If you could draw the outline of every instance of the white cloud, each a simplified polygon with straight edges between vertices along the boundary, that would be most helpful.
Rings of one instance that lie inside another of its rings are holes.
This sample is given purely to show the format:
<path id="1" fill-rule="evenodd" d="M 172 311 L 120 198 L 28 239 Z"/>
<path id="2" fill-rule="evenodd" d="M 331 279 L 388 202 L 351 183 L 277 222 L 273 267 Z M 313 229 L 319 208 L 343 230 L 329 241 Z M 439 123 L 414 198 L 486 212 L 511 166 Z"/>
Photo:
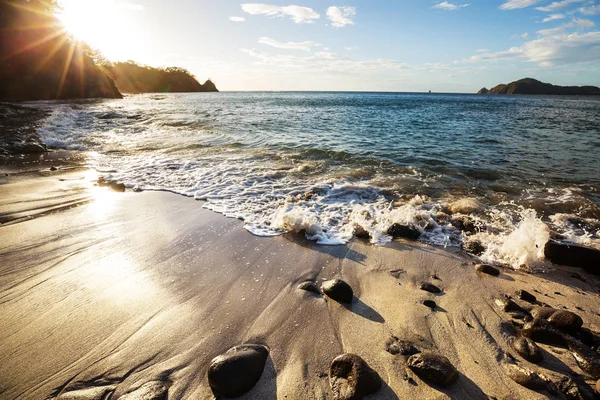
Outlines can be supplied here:
<path id="1" fill-rule="evenodd" d="M 475 50 L 475 52 L 482 53 L 486 53 L 490 51 L 489 49 L 481 48 L 483 49 L 479 49 Z"/>
<path id="2" fill-rule="evenodd" d="M 271 38 L 265 37 L 260 37 L 257 43 L 263 44 L 282 49 L 310 51 L 312 47 L 319 45 L 314 42 L 310 41 L 296 42 L 279 42 Z"/>
<path id="3" fill-rule="evenodd" d="M 552 14 L 545 18 L 544 18 L 542 22 L 548 22 L 565 18 L 565 15 L 563 14 Z"/>
<path id="4" fill-rule="evenodd" d="M 536 9 L 541 11 L 550 12 L 556 11 L 560 9 L 562 9 L 574 3 L 578 3 L 586 0 L 560 0 L 562 1 L 557 1 L 553 2 L 547 6 L 541 7 L 536 7 Z"/>
<path id="5" fill-rule="evenodd" d="M 241 4 L 242 11 L 252 15 L 264 15 L 272 17 L 281 17 L 288 16 L 296 23 L 313 23 L 315 19 L 320 19 L 320 15 L 311 8 L 294 5 L 286 6 L 280 6 L 255 3 Z"/>
<path id="6" fill-rule="evenodd" d="M 456 5 L 445 1 L 443 2 L 438 4 L 433 7 L 434 8 L 448 10 L 450 11 L 455 10 L 466 7 L 467 7 L 471 4 L 464 4 Z"/>
<path id="7" fill-rule="evenodd" d="M 348 6 L 332 6 L 327 9 L 327 15 L 333 26 L 338 28 L 343 27 L 347 25 L 353 25 L 354 23 L 353 19 L 356 14 L 356 8 Z"/>
<path id="8" fill-rule="evenodd" d="M 583 7 L 579 8 L 579 12 L 580 12 L 586 15 L 595 15 L 600 14 L 600 5 L 594 5 L 587 7 Z"/>
<path id="9" fill-rule="evenodd" d="M 229 21 L 236 22 L 244 22 L 245 20 L 245 18 L 244 17 L 230 16 L 229 19 Z"/>
<path id="10" fill-rule="evenodd" d="M 509 10 L 525 8 L 536 4 L 540 1 L 538 0 L 508 0 L 500 6 L 498 7 L 502 10 Z"/>
<path id="11" fill-rule="evenodd" d="M 542 36 L 565 34 L 565 29 L 570 28 L 575 28 L 584 29 L 593 27 L 595 25 L 593 21 L 579 18 L 574 18 L 571 22 L 563 24 L 553 28 L 541 30 L 537 31 L 538 34 Z"/>

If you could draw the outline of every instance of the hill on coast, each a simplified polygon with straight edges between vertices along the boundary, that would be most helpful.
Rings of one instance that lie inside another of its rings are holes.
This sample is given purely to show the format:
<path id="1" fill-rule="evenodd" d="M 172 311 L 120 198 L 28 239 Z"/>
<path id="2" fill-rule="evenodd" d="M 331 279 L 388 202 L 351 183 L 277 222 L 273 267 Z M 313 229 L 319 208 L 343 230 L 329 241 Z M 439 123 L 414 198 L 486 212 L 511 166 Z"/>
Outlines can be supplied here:
<path id="1" fill-rule="evenodd" d="M 204 84 L 200 84 L 194 76 L 188 71 L 180 67 L 157 68 L 140 65 L 132 61 L 122 62 L 112 64 L 111 69 L 119 90 L 124 93 L 174 92 L 218 92 L 218 90 L 211 80 L 207 80 Z"/>
<path id="2" fill-rule="evenodd" d="M 479 90 L 478 94 L 519 94 L 542 95 L 600 95 L 600 88 L 595 86 L 558 86 L 542 82 L 532 78 L 525 78 L 506 84 L 500 84 L 488 90 L 486 87 Z"/>

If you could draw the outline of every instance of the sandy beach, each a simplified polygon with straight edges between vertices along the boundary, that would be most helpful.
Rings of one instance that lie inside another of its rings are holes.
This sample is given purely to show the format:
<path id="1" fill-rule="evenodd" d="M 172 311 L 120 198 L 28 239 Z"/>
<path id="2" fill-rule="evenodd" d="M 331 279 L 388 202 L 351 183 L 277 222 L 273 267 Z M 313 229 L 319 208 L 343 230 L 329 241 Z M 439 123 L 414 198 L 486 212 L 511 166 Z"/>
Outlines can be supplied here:
<path id="1" fill-rule="evenodd" d="M 34 171 L 2 177 L 0 268 L 0 399 L 98 399 L 141 398 L 196 399 L 215 398 L 206 378 L 210 360 L 236 345 L 251 343 L 266 346 L 269 356 L 258 384 L 241 399 L 333 399 L 327 375 L 333 358 L 346 352 L 361 356 L 382 378 L 382 388 L 367 398 L 378 399 L 416 398 L 423 399 L 527 399 L 560 398 L 561 394 L 546 390 L 532 391 L 509 379 L 503 367 L 510 352 L 518 365 L 535 371 L 554 383 L 566 376 L 595 387 L 595 382 L 582 371 L 568 350 L 540 344 L 544 358 L 538 366 L 528 362 L 511 350 L 506 325 L 512 318 L 499 307 L 497 300 L 524 288 L 550 307 L 575 311 L 593 333 L 600 329 L 598 278 L 571 268 L 552 267 L 545 273 L 532 274 L 505 269 L 496 277 L 475 272 L 476 261 L 460 253 L 409 242 L 395 242 L 387 246 L 373 246 L 358 239 L 344 246 L 318 246 L 296 234 L 270 238 L 254 236 L 242 228 L 242 222 L 203 209 L 198 201 L 166 192 L 119 193 L 96 185 L 97 172 L 83 169 Z M 419 351 L 430 351 L 445 356 L 458 371 L 458 380 L 445 388 L 422 380 L 407 367 L 406 357 L 389 351 L 394 338 L 411 342 Z M 351 285 L 355 297 L 349 306 L 297 287 L 307 279 L 320 283 L 337 277 Z M 160 385 L 157 397 L 123 396 L 150 382 Z M 419 288 L 426 281 L 443 290 L 435 295 Z M 421 303 L 433 299 L 438 306 L 432 310 Z"/>

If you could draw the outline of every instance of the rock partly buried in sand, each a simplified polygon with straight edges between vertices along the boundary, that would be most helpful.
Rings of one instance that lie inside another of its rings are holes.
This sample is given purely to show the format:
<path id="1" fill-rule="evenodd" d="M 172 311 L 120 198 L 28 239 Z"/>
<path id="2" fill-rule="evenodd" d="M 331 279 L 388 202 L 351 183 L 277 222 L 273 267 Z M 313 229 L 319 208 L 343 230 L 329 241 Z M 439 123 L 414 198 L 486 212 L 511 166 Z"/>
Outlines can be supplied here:
<path id="1" fill-rule="evenodd" d="M 112 182 L 111 184 L 110 182 L 110 187 L 113 191 L 120 192 L 125 192 L 126 188 L 125 184 L 121 182 Z"/>
<path id="2" fill-rule="evenodd" d="M 564 394 L 567 400 L 581 400 L 594 399 L 596 398 L 594 394 L 592 389 L 584 382 L 580 385 L 572 379 L 566 376 L 559 380 L 555 382 L 556 387 L 560 392 Z"/>
<path id="3" fill-rule="evenodd" d="M 570 351 L 581 369 L 595 379 L 600 379 L 600 354 L 576 339 L 565 335 L 565 340 Z"/>
<path id="4" fill-rule="evenodd" d="M 483 245 L 480 240 L 472 239 L 474 240 L 469 240 L 463 243 L 463 249 L 469 253 L 476 255 L 480 255 L 484 253 L 486 249 Z"/>
<path id="5" fill-rule="evenodd" d="M 522 335 L 533 340 L 534 341 L 552 345 L 565 346 L 565 341 L 564 334 L 553 326 L 547 321 L 541 318 L 535 318 L 534 320 L 526 323 L 521 330 Z"/>
<path id="6" fill-rule="evenodd" d="M 420 285 L 420 288 L 421 290 L 436 294 L 442 292 L 442 290 L 438 287 L 430 283 L 425 282 Z"/>
<path id="7" fill-rule="evenodd" d="M 483 206 L 477 199 L 473 198 L 464 198 L 449 204 L 448 209 L 453 213 L 457 213 L 468 214 L 476 212 L 482 210 Z"/>
<path id="8" fill-rule="evenodd" d="M 166 400 L 168 395 L 168 387 L 166 383 L 161 381 L 152 381 L 144 384 L 137 389 L 124 395 L 118 398 L 120 400 Z"/>
<path id="9" fill-rule="evenodd" d="M 526 360 L 536 364 L 542 361 L 543 357 L 541 350 L 534 341 L 528 338 L 524 337 L 518 337 L 511 340 L 511 347 L 520 355 Z"/>
<path id="10" fill-rule="evenodd" d="M 359 400 L 379 390 L 381 386 L 381 379 L 377 372 L 370 368 L 368 364 L 360 357 L 354 354 L 344 354 L 335 358 L 331 363 L 329 375 L 330 385 L 336 400 Z"/>
<path id="11" fill-rule="evenodd" d="M 109 386 L 100 386 L 70 391 L 65 392 L 56 397 L 55 400 L 101 400 L 108 399 L 117 386 L 111 385 Z"/>
<path id="12" fill-rule="evenodd" d="M 429 308 L 433 310 L 437 307 L 437 304 L 432 300 L 424 300 L 422 304 Z"/>
<path id="13" fill-rule="evenodd" d="M 527 388 L 534 390 L 542 390 L 547 388 L 547 383 L 539 374 L 524 367 L 522 367 L 512 363 L 504 363 L 503 367 L 508 377 L 517 383 Z"/>
<path id="14" fill-rule="evenodd" d="M 494 276 L 499 276 L 500 274 L 500 270 L 488 264 L 479 264 L 475 266 L 475 270 L 480 273 L 481 273 Z"/>
<path id="15" fill-rule="evenodd" d="M 402 340 L 396 337 L 392 336 L 386 343 L 386 351 L 391 354 L 396 355 L 401 355 L 408 356 L 416 354 L 420 352 L 410 341 Z"/>
<path id="16" fill-rule="evenodd" d="M 264 346 L 250 344 L 233 347 L 225 353 L 216 357 L 212 360 L 208 370 L 208 378 L 209 384 L 214 392 L 226 397 L 237 397 L 242 395 L 252 389 L 259 380 L 263 372 L 268 355 L 268 351 Z"/>
<path id="17" fill-rule="evenodd" d="M 524 315 L 528 314 L 528 312 L 515 302 L 511 299 L 507 297 L 503 298 L 494 300 L 498 306 L 502 309 L 502 311 L 509 313 L 519 313 Z"/>
<path id="18" fill-rule="evenodd" d="M 550 241 L 545 244 L 544 252 L 546 259 L 556 264 L 582 268 L 588 272 L 596 275 L 600 275 L 600 250 L 585 247 L 573 244 L 567 244 Z"/>
<path id="19" fill-rule="evenodd" d="M 549 307 L 534 307 L 531 311 L 531 315 L 535 318 L 545 319 L 554 327 L 566 333 L 575 334 L 579 331 L 583 324 L 583 319 L 576 314 L 569 311 L 556 309 Z"/>
<path id="20" fill-rule="evenodd" d="M 421 233 L 418 229 L 412 226 L 407 225 L 403 225 L 396 223 L 389 227 L 387 233 L 394 238 L 404 238 L 412 240 L 416 240 L 420 237 Z"/>
<path id="21" fill-rule="evenodd" d="M 353 233 L 354 236 L 363 239 L 370 239 L 371 236 L 370 233 L 361 226 L 355 226 Z"/>
<path id="22" fill-rule="evenodd" d="M 528 292 L 524 290 L 520 290 L 516 292 L 516 297 L 521 300 L 531 303 L 535 303 L 537 299 L 536 298 L 535 296 Z"/>
<path id="23" fill-rule="evenodd" d="M 454 366 L 450 362 L 447 358 L 441 355 L 429 352 L 425 352 L 423 353 L 415 354 L 408 359 L 408 367 L 418 376 L 423 380 L 432 383 L 445 387 L 455 382 L 458 378 L 458 373 Z"/>
<path id="24" fill-rule="evenodd" d="M 353 301 L 353 291 L 349 284 L 343 281 L 338 279 L 334 279 L 323 282 L 321 289 L 324 294 L 336 301 L 349 304 Z"/>
<path id="25" fill-rule="evenodd" d="M 311 281 L 306 281 L 301 283 L 298 287 L 299 289 L 303 290 L 317 294 L 320 294 L 320 291 L 318 287 L 315 282 Z"/>

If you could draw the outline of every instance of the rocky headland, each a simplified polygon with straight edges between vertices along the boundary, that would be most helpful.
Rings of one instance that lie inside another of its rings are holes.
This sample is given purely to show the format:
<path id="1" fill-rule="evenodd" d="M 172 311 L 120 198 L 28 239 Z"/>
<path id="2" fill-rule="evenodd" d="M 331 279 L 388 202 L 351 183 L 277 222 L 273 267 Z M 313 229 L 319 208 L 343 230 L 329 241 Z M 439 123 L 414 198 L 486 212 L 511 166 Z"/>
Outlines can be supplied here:
<path id="1" fill-rule="evenodd" d="M 532 78 L 525 78 L 506 84 L 500 84 L 490 89 L 484 87 L 478 91 L 478 94 L 512 94 L 535 95 L 600 95 L 600 87 L 592 86 L 559 86 L 542 82 Z"/>

